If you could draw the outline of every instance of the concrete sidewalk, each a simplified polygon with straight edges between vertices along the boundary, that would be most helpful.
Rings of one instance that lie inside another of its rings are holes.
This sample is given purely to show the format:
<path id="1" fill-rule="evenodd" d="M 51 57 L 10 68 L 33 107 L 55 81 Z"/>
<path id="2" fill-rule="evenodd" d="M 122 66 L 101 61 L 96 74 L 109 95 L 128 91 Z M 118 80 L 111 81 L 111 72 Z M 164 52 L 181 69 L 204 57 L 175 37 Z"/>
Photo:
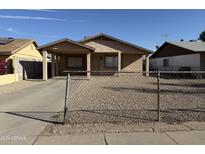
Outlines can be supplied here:
<path id="1" fill-rule="evenodd" d="M 104 133 L 106 134 L 100 133 L 96 134 L 84 135 L 77 135 L 55 136 L 39 136 L 37 140 L 33 143 L 36 144 L 45 144 L 49 144 L 54 145 L 52 144 L 60 145 L 58 144 L 69 145 L 100 145 L 179 145 L 177 144 L 184 145 L 194 145 L 198 144 L 202 145 L 205 144 L 205 131 L 181 131 L 183 132 L 178 131 L 178 132 L 149 132 L 127 133 Z"/>

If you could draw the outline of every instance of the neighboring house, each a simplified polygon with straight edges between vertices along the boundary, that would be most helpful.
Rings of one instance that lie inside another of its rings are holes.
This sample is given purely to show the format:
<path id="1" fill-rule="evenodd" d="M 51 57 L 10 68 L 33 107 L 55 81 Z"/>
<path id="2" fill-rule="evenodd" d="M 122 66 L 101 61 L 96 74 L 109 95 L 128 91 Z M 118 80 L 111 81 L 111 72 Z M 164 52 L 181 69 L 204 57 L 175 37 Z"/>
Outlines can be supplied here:
<path id="1" fill-rule="evenodd" d="M 165 42 L 155 53 L 150 56 L 150 69 L 153 70 L 172 71 L 201 71 L 205 70 L 205 42 L 198 42 L 200 41 L 190 42 L 180 41 L 178 42 Z"/>
<path id="2" fill-rule="evenodd" d="M 35 78 L 41 76 L 42 76 L 42 57 L 41 53 L 37 50 L 37 45 L 35 41 L 34 40 L 26 39 L 22 39 L 4 38 L 0 38 L 0 62 L 4 61 L 7 65 L 6 70 L 5 68 L 4 76 L 1 72 L 0 79 L 0 84 L 10 83 L 13 82 L 29 78 Z"/>
<path id="3" fill-rule="evenodd" d="M 52 55 L 52 62 L 51 66 L 52 70 L 52 76 L 63 75 L 65 70 L 69 71 L 143 71 L 143 58 L 148 56 L 150 53 L 150 51 L 146 49 L 110 36 L 102 33 L 91 37 L 88 37 L 84 39 L 79 41 L 75 41 L 68 39 L 64 39 L 47 44 L 42 46 L 38 48 L 43 54 L 44 59 L 44 63 L 43 61 L 44 67 L 43 72 L 44 80 L 47 80 L 47 57 L 46 59 L 48 53 Z M 148 57 L 147 59 L 147 72 L 149 67 Z M 90 73 L 88 72 L 87 74 L 89 77 Z"/>

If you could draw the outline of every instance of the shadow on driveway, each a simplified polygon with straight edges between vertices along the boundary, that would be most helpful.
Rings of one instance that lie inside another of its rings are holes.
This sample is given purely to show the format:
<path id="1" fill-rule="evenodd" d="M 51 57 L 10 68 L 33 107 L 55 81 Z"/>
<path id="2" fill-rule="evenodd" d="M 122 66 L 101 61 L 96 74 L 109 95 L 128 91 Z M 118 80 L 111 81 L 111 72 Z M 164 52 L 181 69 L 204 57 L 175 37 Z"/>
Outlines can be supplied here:
<path id="1" fill-rule="evenodd" d="M 61 112 L 35 112 L 37 111 L 33 112 L 29 112 L 19 111 L 17 112 L 2 112 L 0 113 L 5 113 L 7 114 L 16 116 L 21 117 L 37 120 L 44 122 L 46 122 L 56 124 L 63 124 L 63 118 L 62 120 L 60 115 L 64 112 L 59 111 Z"/>

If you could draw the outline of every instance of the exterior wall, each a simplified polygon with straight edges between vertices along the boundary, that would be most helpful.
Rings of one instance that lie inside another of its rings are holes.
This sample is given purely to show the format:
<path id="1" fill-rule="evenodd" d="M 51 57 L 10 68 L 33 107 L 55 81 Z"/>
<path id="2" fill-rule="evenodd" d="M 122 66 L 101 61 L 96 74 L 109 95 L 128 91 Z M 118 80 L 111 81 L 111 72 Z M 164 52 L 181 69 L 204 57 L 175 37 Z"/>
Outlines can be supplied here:
<path id="1" fill-rule="evenodd" d="M 8 74 L 4 75 L 0 75 L 0 85 L 2 85 L 12 83 L 18 81 L 18 75 L 16 74 Z"/>
<path id="2" fill-rule="evenodd" d="M 31 43 L 31 44 L 22 49 L 10 56 L 9 55 L 9 59 L 15 57 L 17 58 L 18 56 L 18 58 L 27 59 L 39 61 L 42 61 L 42 56 L 39 51 L 38 51 L 33 43 Z"/>
<path id="3" fill-rule="evenodd" d="M 96 54 L 98 53 L 92 53 L 91 56 L 91 71 L 96 71 L 103 70 L 104 66 L 103 62 L 104 60 L 104 54 L 98 54 L 100 53 Z"/>
<path id="4" fill-rule="evenodd" d="M 191 54 L 187 55 L 173 56 L 169 57 L 155 58 L 150 59 L 150 68 L 156 70 L 158 68 L 160 70 L 165 70 L 176 71 L 180 69 L 182 67 L 190 67 L 192 71 L 196 71 L 200 70 L 200 54 Z M 169 59 L 169 67 L 164 67 L 163 64 L 163 59 Z"/>
<path id="5" fill-rule="evenodd" d="M 122 56 L 121 61 L 122 59 L 121 66 L 121 70 L 124 71 L 142 71 L 143 56 L 142 55 L 134 54 L 124 54 L 123 52 Z M 111 56 L 117 56 L 117 54 L 105 53 L 92 53 L 91 56 L 91 70 L 94 71 L 116 71 L 118 70 L 117 66 L 116 68 L 106 68 L 105 65 L 105 56 L 113 55 Z"/>
<path id="6" fill-rule="evenodd" d="M 60 56 L 59 63 L 59 75 L 64 75 L 63 71 L 66 70 L 66 57 L 64 56 Z"/>
<path id="7" fill-rule="evenodd" d="M 112 52 L 117 53 L 121 50 L 111 47 L 113 46 L 109 46 L 105 45 L 105 41 L 99 41 L 95 42 L 94 41 L 86 43 L 86 45 L 90 46 L 94 48 L 95 48 L 95 52 L 98 53 L 114 53 Z"/>
<path id="8" fill-rule="evenodd" d="M 205 53 L 201 53 L 200 56 L 200 60 L 201 64 L 200 62 L 201 68 L 202 69 L 200 70 L 205 71 Z"/>
<path id="9" fill-rule="evenodd" d="M 143 71 L 143 57 L 142 55 L 130 54 L 122 54 L 122 71 Z"/>
<path id="10" fill-rule="evenodd" d="M 85 43 L 85 45 L 91 46 L 91 47 L 95 48 L 95 52 L 98 53 L 113 53 L 122 52 L 137 53 L 142 54 L 143 52 L 142 50 L 134 48 L 135 47 L 131 47 L 115 41 L 104 39 L 100 40 L 96 40 Z"/>

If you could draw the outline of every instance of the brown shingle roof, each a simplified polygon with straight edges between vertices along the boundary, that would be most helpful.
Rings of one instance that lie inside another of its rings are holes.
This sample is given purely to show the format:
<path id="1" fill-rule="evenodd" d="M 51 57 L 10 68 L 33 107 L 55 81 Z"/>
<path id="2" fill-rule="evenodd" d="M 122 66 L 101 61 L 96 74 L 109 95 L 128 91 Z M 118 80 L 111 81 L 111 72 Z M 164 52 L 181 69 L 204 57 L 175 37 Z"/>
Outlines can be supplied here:
<path id="1" fill-rule="evenodd" d="M 170 45 L 175 46 L 182 49 L 185 49 L 194 53 L 198 53 L 205 52 L 205 42 L 199 42 L 201 41 L 195 42 L 183 41 L 180 41 L 176 42 L 166 42 L 160 46 L 161 47 L 150 56 L 150 60 L 152 58 L 158 58 L 160 53 L 163 49 L 165 46 Z M 176 50 L 175 52 L 174 50 L 173 53 L 177 54 Z M 181 53 L 179 54 L 177 55 L 184 55 Z M 168 55 L 167 56 L 168 58 Z"/>
<path id="2" fill-rule="evenodd" d="M 190 50 L 194 52 L 205 52 L 205 42 L 197 41 L 198 42 L 183 41 L 179 41 L 177 42 L 169 42 L 167 43 L 173 44 L 182 48 L 184 48 Z"/>
<path id="3" fill-rule="evenodd" d="M 4 44 L 5 43 L 0 44 L 0 55 L 9 55 L 13 54 L 21 49 L 25 47 L 31 43 L 34 43 L 37 47 L 37 45 L 34 40 L 28 39 L 11 39 L 13 40 L 9 42 Z M 2 38 L 1 40 L 3 40 Z"/>

